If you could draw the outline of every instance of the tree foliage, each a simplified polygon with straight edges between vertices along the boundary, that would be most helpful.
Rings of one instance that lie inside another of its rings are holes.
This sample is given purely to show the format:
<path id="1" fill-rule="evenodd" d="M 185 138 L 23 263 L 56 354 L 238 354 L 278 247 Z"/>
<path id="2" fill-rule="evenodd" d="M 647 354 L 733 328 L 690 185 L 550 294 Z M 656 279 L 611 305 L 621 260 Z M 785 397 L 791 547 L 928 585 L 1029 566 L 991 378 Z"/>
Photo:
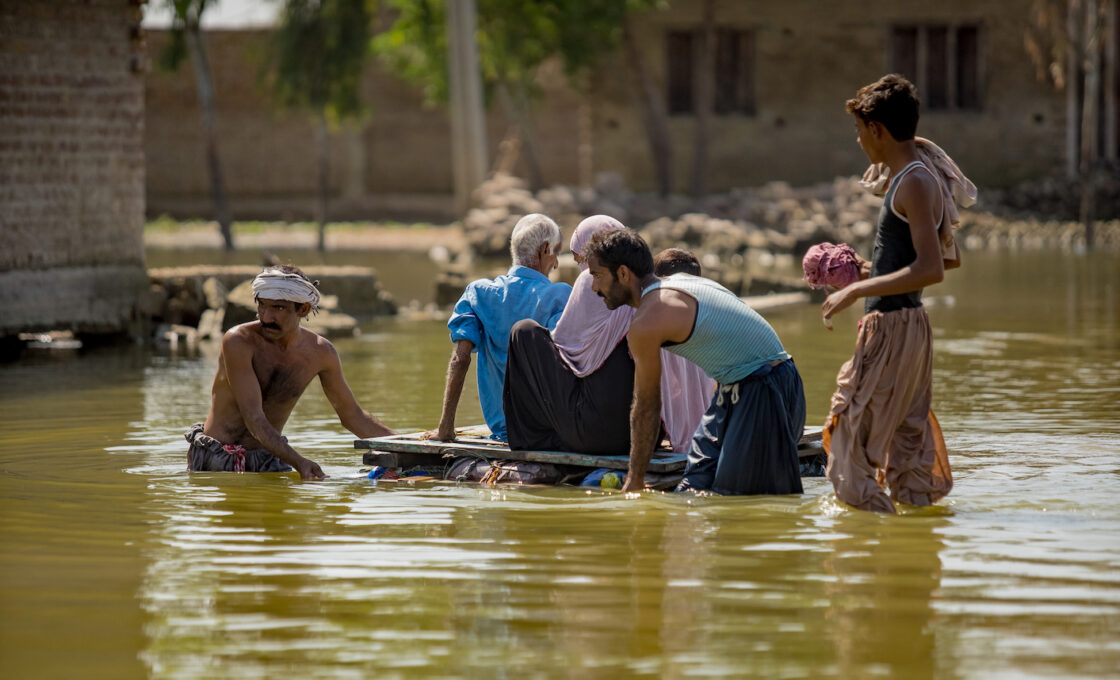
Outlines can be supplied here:
<path id="1" fill-rule="evenodd" d="M 397 18 L 388 29 L 375 37 L 372 43 L 374 50 L 392 73 L 421 88 L 425 102 L 431 104 L 448 102 L 449 93 L 447 71 L 447 55 L 448 51 L 445 4 L 443 0 L 390 0 L 389 4 Z"/>
<path id="2" fill-rule="evenodd" d="M 629 12 L 665 6 L 665 0 L 477 0 L 476 42 L 481 76 L 487 102 L 498 101 L 512 125 L 518 129 L 531 186 L 538 189 L 543 182 L 531 114 L 532 102 L 539 96 L 538 75 L 540 67 L 549 59 L 560 59 L 573 89 L 583 89 L 590 79 L 583 77 L 601 63 L 602 58 L 616 51 L 626 38 L 625 25 Z M 446 103 L 449 96 L 446 0 L 389 0 L 396 17 L 391 27 L 373 40 L 374 48 L 391 72 L 421 88 L 427 105 Z M 668 167 L 668 142 L 659 138 L 652 148 L 655 165 Z M 646 120 L 657 120 L 657 113 L 647 111 L 653 101 L 645 91 L 639 99 Z"/>
<path id="3" fill-rule="evenodd" d="M 371 0 L 285 0 L 280 25 L 270 37 L 267 49 L 265 78 L 278 105 L 288 108 L 300 108 L 315 114 L 324 114 L 333 121 L 359 116 L 364 112 L 361 90 L 363 72 L 370 41 L 373 4 Z"/>
<path id="4" fill-rule="evenodd" d="M 156 57 L 156 64 L 159 69 L 168 72 L 174 72 L 178 70 L 182 63 L 188 56 L 187 31 L 199 29 L 201 18 L 207 7 L 215 4 L 216 0 L 166 0 L 165 4 L 173 13 L 168 42 Z"/>
<path id="5" fill-rule="evenodd" d="M 598 65 L 602 57 L 615 51 L 621 40 L 623 22 L 628 12 L 664 6 L 664 0 L 540 0 L 533 2 L 522 0 L 477 0 L 477 41 L 482 78 L 489 94 L 498 83 L 536 93 L 535 80 L 538 68 L 549 58 L 559 58 L 573 83 L 578 85 L 578 77 Z M 397 19 L 389 29 L 373 40 L 374 49 L 392 72 L 422 89 L 425 101 L 431 104 L 446 102 L 448 97 L 447 70 L 446 0 L 389 0 Z"/>

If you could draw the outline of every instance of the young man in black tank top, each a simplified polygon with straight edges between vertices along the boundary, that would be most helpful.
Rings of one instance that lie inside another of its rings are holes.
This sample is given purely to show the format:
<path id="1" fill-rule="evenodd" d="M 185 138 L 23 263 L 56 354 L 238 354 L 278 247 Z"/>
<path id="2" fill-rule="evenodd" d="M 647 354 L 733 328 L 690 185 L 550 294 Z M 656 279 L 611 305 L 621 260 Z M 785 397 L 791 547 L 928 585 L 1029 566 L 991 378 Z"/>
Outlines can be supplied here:
<path id="1" fill-rule="evenodd" d="M 859 144 L 872 163 L 885 163 L 891 170 L 892 181 L 880 213 L 870 276 L 832 293 L 821 306 L 826 321 L 861 298 L 867 299 L 853 358 L 842 367 L 825 430 L 825 443 L 830 453 L 828 475 L 840 500 L 861 509 L 895 513 L 894 500 L 914 505 L 929 505 L 950 492 L 952 481 L 941 431 L 930 409 L 932 394 L 932 348 L 929 322 L 921 302 L 921 289 L 943 280 L 943 264 L 938 232 L 945 208 L 938 179 L 920 161 L 914 140 L 920 107 L 913 84 L 894 73 L 860 89 L 846 107 L 855 120 Z M 889 497 L 881 483 L 889 485 Z"/>

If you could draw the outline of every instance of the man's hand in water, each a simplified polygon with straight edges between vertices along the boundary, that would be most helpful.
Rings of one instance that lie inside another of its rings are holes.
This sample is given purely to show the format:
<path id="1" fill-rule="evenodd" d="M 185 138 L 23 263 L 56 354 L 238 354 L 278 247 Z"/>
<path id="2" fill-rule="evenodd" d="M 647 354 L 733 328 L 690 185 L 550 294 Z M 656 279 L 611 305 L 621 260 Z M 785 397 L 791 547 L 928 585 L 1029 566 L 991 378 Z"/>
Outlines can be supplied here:
<path id="1" fill-rule="evenodd" d="M 431 440 L 447 442 L 455 441 L 456 438 L 454 429 L 446 430 L 439 428 L 423 432 L 420 436 L 420 440 Z"/>
<path id="2" fill-rule="evenodd" d="M 302 480 L 324 480 L 327 476 L 323 472 L 320 466 L 315 462 L 306 458 L 296 465 L 296 469 L 299 473 Z"/>

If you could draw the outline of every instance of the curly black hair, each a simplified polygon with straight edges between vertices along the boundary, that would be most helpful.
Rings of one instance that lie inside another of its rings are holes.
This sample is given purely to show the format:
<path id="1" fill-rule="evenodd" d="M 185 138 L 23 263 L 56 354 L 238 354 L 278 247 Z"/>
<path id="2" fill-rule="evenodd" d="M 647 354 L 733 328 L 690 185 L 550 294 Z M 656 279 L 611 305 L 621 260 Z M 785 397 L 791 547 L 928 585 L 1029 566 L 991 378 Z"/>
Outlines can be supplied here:
<path id="1" fill-rule="evenodd" d="M 585 249 L 583 255 L 588 258 L 593 256 L 617 278 L 618 268 L 624 264 L 640 279 L 653 272 L 653 260 L 649 247 L 637 232 L 631 229 L 614 229 L 599 232 L 593 235 Z"/>
<path id="2" fill-rule="evenodd" d="M 859 89 L 855 98 L 846 101 L 846 111 L 866 122 L 880 122 L 897 141 L 906 141 L 914 138 L 920 114 L 920 105 L 915 86 L 900 74 L 889 74 Z"/>

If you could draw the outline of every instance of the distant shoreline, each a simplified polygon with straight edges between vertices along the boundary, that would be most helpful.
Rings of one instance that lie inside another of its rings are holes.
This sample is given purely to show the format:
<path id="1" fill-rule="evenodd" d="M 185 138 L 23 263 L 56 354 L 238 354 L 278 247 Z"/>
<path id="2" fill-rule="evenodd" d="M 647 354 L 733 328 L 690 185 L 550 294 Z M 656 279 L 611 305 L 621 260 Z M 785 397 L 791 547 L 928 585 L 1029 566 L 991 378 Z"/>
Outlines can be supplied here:
<path id="1" fill-rule="evenodd" d="M 1076 222 L 999 216 L 987 212 L 962 210 L 962 228 L 957 237 L 968 250 L 1083 250 L 1083 226 Z M 451 254 L 465 252 L 469 247 L 463 228 L 459 223 L 444 225 L 359 222 L 339 222 L 329 224 L 326 231 L 326 251 L 349 250 L 428 253 L 433 247 L 444 247 Z M 300 249 L 314 250 L 317 245 L 317 225 L 309 222 L 295 223 L 248 221 L 233 223 L 233 234 L 235 250 Z M 223 243 L 216 223 L 202 220 L 178 221 L 166 218 L 146 222 L 143 235 L 144 246 L 169 249 L 222 249 Z M 1107 252 L 1120 250 L 1120 219 L 1096 221 L 1096 248 Z"/>
<path id="2" fill-rule="evenodd" d="M 367 250 L 425 252 L 436 246 L 442 246 L 453 252 L 465 251 L 467 244 L 461 227 L 457 225 L 409 225 L 366 223 L 333 223 L 327 225 L 325 239 L 326 250 Z M 234 222 L 232 229 L 234 245 L 237 250 L 270 248 L 281 249 L 316 249 L 318 236 L 317 225 L 312 223 L 248 222 L 242 223 Z M 223 241 L 216 222 L 195 221 L 183 222 L 162 219 L 146 223 L 143 236 L 144 247 L 176 249 L 223 249 Z"/>

